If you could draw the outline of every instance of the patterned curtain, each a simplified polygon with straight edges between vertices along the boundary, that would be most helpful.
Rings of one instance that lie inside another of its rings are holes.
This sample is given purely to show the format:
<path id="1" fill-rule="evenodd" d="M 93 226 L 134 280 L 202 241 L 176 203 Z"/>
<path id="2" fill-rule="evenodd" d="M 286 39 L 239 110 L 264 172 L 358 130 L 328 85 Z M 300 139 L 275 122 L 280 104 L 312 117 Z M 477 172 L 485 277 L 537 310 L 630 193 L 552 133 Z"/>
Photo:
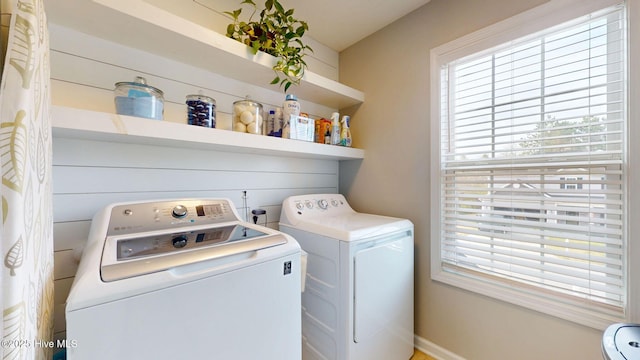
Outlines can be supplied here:
<path id="1" fill-rule="evenodd" d="M 0 308 L 2 312 L 1 341 L 0 354 L 2 359 L 51 359 L 53 350 L 49 346 L 52 340 L 53 324 L 53 228 L 51 179 L 52 165 L 52 140 L 49 110 L 50 103 L 49 39 L 43 0 L 2 0 L 2 20 L 9 20 L 8 36 L 2 44 L 6 46 L 0 93 L 0 162 L 2 175 L 1 194 L 0 252 L 2 259 Z"/>

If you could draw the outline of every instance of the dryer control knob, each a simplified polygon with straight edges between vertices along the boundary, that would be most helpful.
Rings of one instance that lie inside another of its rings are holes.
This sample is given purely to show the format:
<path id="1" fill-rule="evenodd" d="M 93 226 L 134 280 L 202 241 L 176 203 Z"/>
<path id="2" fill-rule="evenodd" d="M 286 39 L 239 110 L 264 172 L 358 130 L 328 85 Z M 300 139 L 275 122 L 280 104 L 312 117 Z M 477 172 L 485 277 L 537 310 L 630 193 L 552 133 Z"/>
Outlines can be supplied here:
<path id="1" fill-rule="evenodd" d="M 172 216 L 176 218 L 181 218 L 186 216 L 188 211 L 186 207 L 182 205 L 176 205 L 172 210 Z"/>
<path id="2" fill-rule="evenodd" d="M 324 199 L 322 199 L 318 201 L 318 206 L 323 210 L 328 208 L 328 201 Z"/>

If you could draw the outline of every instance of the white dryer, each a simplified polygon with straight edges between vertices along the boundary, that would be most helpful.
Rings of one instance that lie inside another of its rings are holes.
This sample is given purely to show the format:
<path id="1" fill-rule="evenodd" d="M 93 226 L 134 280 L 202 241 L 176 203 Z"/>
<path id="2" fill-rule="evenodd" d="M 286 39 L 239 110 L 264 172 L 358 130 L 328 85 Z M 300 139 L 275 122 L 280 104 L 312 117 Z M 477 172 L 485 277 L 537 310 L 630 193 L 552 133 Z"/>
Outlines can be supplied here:
<path id="1" fill-rule="evenodd" d="M 227 199 L 184 200 L 113 204 L 94 216 L 88 241 L 66 305 L 67 349 L 67 359 L 150 359 L 242 359 L 299 360 L 301 355 L 300 337 L 301 333 L 300 301 L 301 283 L 300 263 L 302 250 L 292 237 L 275 230 L 241 221 L 232 203 Z"/>
<path id="2" fill-rule="evenodd" d="M 308 254 L 305 292 L 302 297 L 302 351 L 304 360 L 320 359 L 327 360 L 409 360 L 414 352 L 414 308 L 413 304 L 414 274 L 414 248 L 413 225 L 409 220 L 355 212 L 341 194 L 314 194 L 289 197 L 284 200 L 280 221 L 280 231 L 292 235 Z"/>

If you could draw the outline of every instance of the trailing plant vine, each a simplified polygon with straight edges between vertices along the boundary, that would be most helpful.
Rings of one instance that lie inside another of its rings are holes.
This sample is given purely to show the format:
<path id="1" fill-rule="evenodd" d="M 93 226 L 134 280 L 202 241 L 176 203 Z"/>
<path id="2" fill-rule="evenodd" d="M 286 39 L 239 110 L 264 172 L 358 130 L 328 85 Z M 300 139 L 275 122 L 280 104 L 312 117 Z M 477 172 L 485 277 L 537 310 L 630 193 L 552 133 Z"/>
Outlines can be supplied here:
<path id="1" fill-rule="evenodd" d="M 304 21 L 293 18 L 294 9 L 286 9 L 276 0 L 266 0 L 263 8 L 259 14 L 259 20 L 251 21 L 258 10 L 253 0 L 242 0 L 241 5 L 248 4 L 254 9 L 247 22 L 239 20 L 243 8 L 224 13 L 233 17 L 233 22 L 227 26 L 227 36 L 238 41 L 242 42 L 251 48 L 253 54 L 257 54 L 259 50 L 279 58 L 273 69 L 276 74 L 270 84 L 279 84 L 286 92 L 292 84 L 298 85 L 303 76 L 307 65 L 303 58 L 308 50 L 313 53 L 313 49 L 302 41 L 302 37 L 308 29 L 308 24 Z"/>

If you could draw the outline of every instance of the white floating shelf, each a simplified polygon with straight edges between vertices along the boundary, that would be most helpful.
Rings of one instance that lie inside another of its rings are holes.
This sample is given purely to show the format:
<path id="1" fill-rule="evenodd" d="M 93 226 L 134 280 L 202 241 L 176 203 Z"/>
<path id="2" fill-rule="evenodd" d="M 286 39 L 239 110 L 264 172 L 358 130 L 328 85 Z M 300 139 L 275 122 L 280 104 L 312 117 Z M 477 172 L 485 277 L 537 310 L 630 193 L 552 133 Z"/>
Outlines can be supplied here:
<path id="1" fill-rule="evenodd" d="M 234 132 L 229 130 L 213 129 L 183 124 L 101 112 L 58 106 L 52 106 L 52 124 L 54 137 L 67 138 L 176 147 L 278 156 L 339 160 L 364 159 L 364 150 L 359 149 L 265 136 Z"/>
<path id="2" fill-rule="evenodd" d="M 278 89 L 277 85 L 269 85 L 274 76 L 272 68 L 277 61 L 275 57 L 261 52 L 256 55 L 252 54 L 247 46 L 226 36 L 192 22 L 141 0 L 56 0 L 54 5 L 48 8 L 50 22 L 77 30 L 95 36 L 208 70 L 244 82 L 272 90 Z M 364 103 L 364 93 L 335 81 L 307 71 L 300 85 L 296 86 L 295 91 L 299 98 L 338 109 Z"/>

